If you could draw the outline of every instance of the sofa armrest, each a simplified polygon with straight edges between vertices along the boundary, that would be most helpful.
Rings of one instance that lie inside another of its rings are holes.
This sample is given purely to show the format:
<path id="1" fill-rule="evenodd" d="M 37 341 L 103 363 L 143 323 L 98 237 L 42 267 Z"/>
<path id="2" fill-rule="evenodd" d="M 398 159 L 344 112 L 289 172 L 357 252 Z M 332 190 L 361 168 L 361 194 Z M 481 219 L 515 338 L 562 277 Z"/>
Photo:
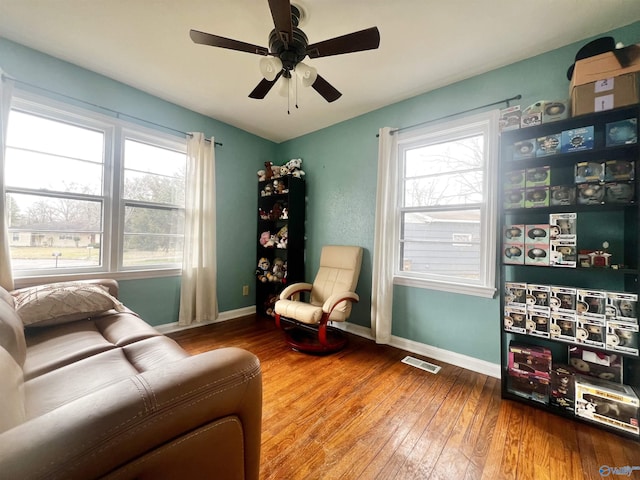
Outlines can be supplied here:
<path id="1" fill-rule="evenodd" d="M 145 455 L 202 427 L 228 417 L 236 418 L 241 426 L 242 450 L 239 454 L 244 456 L 244 477 L 258 480 L 262 408 L 262 382 L 259 360 L 252 354 L 239 348 L 223 348 L 186 358 L 134 376 L 88 395 L 0 434 L 0 468 L 3 478 L 12 479 L 60 478 L 69 479 L 97 478 L 118 470 Z M 201 458 L 213 468 L 212 461 L 208 457 L 215 456 L 216 444 L 202 446 Z M 203 467 L 203 475 L 207 478 L 207 469 Z M 174 463 L 179 464 L 181 459 L 176 458 Z M 167 470 L 166 477 L 170 478 L 171 473 Z"/>

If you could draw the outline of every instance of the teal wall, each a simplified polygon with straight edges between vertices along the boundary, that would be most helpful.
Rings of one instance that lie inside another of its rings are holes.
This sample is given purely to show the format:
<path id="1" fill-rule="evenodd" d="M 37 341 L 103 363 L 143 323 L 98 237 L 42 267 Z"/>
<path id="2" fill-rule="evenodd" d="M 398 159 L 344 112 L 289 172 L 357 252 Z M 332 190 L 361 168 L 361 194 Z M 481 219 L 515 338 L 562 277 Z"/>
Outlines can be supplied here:
<path id="1" fill-rule="evenodd" d="M 565 72 L 586 40 L 427 93 L 281 144 L 278 148 L 279 158 L 302 157 L 309 195 L 307 214 L 308 241 L 306 270 L 309 277 L 317 269 L 321 245 L 338 243 L 362 245 L 366 250 L 363 269 L 358 288 L 361 302 L 355 307 L 350 321 L 366 327 L 370 324 L 371 258 L 373 250 L 377 157 L 377 132 L 382 126 L 405 127 L 521 94 L 520 104 L 525 107 L 541 99 L 554 100 L 569 98 L 569 86 Z M 393 335 L 495 363 L 500 361 L 499 340 L 500 301 L 400 286 L 394 287 Z M 616 40 L 628 45 L 640 42 L 640 21 L 625 28 L 611 32 Z"/>
<path id="2" fill-rule="evenodd" d="M 221 122 L 159 99 L 123 84 L 4 39 L 0 37 L 0 68 L 17 79 L 52 91 L 121 112 L 181 131 L 203 131 L 208 137 L 213 135 L 224 146 L 216 148 L 217 201 L 218 235 L 218 295 L 220 312 L 254 305 L 253 295 L 242 297 L 242 284 L 253 285 L 255 266 L 255 247 L 256 173 L 259 165 L 274 158 L 276 144 Z M 121 281 L 121 296 L 126 303 L 152 324 L 159 325 L 177 321 L 180 282 L 178 277 Z M 68 98 L 47 94 L 57 100 L 70 102 Z M 46 94 L 39 89 L 33 89 L 36 94 Z M 143 123 L 142 125 L 153 128 L 157 127 Z M 94 110 L 107 114 L 104 110 Z"/>
<path id="3" fill-rule="evenodd" d="M 358 291 L 362 301 L 354 307 L 351 321 L 362 326 L 369 326 L 377 161 L 377 132 L 382 126 L 404 127 L 516 95 L 522 94 L 521 105 L 526 106 L 540 99 L 568 98 L 568 83 L 565 73 L 576 52 L 586 40 L 395 104 L 307 135 L 277 145 L 225 124 L 179 107 L 109 79 L 0 38 L 0 67 L 18 79 L 183 131 L 202 131 L 225 144 L 216 150 L 218 218 L 218 295 L 221 312 L 253 305 L 253 296 L 241 297 L 241 284 L 253 285 L 255 264 L 255 173 L 268 159 L 279 165 L 291 158 L 302 157 L 307 183 L 307 275 L 310 279 L 318 266 L 321 246 L 325 244 L 357 244 L 366 248 Z M 393 335 L 499 364 L 499 301 L 400 286 L 394 289 Z M 121 281 L 121 296 L 126 303 L 155 325 L 177 321 L 179 278 Z M 640 22 L 612 33 L 617 40 L 627 44 L 640 42 Z"/>

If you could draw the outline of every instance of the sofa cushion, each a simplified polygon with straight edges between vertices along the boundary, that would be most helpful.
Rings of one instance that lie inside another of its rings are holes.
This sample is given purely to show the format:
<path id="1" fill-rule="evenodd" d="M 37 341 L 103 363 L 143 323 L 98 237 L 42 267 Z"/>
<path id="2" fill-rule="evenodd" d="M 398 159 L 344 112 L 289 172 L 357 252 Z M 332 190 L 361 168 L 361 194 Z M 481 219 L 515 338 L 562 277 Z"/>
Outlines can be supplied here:
<path id="1" fill-rule="evenodd" d="M 21 320 L 16 313 L 13 306 L 13 300 L 11 296 L 7 291 L 0 287 L 0 347 L 5 349 L 13 358 L 19 366 L 23 366 L 26 356 L 26 348 L 24 332 L 24 327 Z"/>
<path id="2" fill-rule="evenodd" d="M 60 282 L 56 283 L 15 290 L 11 292 L 15 301 L 16 310 L 25 326 L 46 326 L 70 322 L 94 316 L 113 309 L 117 311 L 124 311 L 124 306 L 115 298 L 109 294 L 106 287 L 82 282 Z"/>
<path id="3" fill-rule="evenodd" d="M 0 433 L 24 422 L 25 418 L 23 379 L 22 370 L 11 355 L 4 348 L 0 348 Z"/>

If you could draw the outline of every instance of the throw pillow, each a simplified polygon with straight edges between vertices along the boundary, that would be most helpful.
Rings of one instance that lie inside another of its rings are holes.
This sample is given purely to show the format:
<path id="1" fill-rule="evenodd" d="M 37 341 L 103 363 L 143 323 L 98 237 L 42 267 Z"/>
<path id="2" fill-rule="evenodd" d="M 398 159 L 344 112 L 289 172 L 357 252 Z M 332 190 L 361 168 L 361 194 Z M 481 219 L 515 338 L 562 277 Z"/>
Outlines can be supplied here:
<path id="1" fill-rule="evenodd" d="M 70 322 L 91 317 L 113 309 L 117 311 L 124 311 L 125 307 L 115 298 L 109 294 L 106 287 L 100 285 L 80 282 L 60 282 L 21 289 L 11 292 L 14 297 L 16 311 L 25 326 L 46 326 Z"/>

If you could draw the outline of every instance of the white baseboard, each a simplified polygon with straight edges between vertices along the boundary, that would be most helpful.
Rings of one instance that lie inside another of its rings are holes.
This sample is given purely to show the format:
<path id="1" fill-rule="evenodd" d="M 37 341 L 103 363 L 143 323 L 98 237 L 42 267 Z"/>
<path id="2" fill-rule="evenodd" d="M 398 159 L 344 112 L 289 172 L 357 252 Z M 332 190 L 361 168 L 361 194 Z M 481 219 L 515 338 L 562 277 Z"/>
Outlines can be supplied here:
<path id="1" fill-rule="evenodd" d="M 195 323 L 186 326 L 180 325 L 176 322 L 174 322 L 153 327 L 161 333 L 165 334 L 179 331 L 227 321 L 255 314 L 256 310 L 255 306 L 251 306 L 219 313 L 218 318 L 212 321 Z"/>
<path id="2" fill-rule="evenodd" d="M 497 378 L 501 378 L 501 369 L 500 365 L 489 362 L 472 357 L 400 337 L 392 336 L 389 345 L 413 353 L 425 356 L 435 360 L 441 361 L 482 374 Z M 370 328 L 346 322 L 334 322 L 333 325 L 347 332 L 372 340 L 374 340 Z"/>

